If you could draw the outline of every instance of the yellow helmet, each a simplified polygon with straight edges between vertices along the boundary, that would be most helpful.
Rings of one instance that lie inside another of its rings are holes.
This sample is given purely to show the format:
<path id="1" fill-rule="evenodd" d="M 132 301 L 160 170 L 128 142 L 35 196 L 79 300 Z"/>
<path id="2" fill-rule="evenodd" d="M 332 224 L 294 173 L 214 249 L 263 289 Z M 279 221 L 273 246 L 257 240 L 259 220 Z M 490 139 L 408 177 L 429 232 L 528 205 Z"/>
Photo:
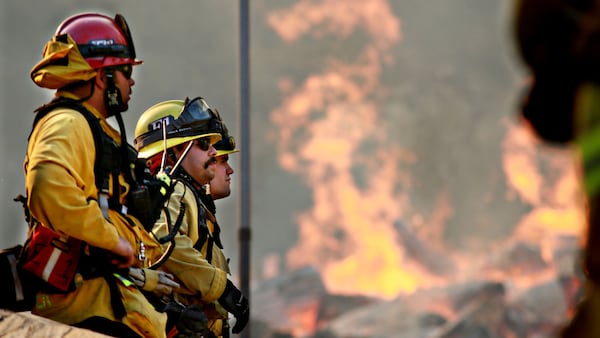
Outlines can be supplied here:
<path id="1" fill-rule="evenodd" d="M 134 146 L 138 151 L 138 158 L 149 158 L 165 150 L 165 136 L 166 138 L 166 149 L 203 137 L 210 137 L 210 143 L 214 144 L 221 139 L 222 123 L 219 117 L 208 105 L 202 97 L 197 97 L 193 99 L 163 101 L 147 109 L 141 116 L 136 124 Z M 162 126 L 166 126 L 164 133 Z"/>

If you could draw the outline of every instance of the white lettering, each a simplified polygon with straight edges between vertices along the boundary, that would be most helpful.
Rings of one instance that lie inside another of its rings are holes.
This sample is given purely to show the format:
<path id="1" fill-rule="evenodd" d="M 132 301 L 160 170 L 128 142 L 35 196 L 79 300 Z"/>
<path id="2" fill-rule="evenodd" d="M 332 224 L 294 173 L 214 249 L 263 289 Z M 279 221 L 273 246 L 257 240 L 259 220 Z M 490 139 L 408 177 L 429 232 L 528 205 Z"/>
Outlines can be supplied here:
<path id="1" fill-rule="evenodd" d="M 172 118 L 171 116 L 167 116 L 165 117 L 164 117 L 151 123 L 151 130 L 156 130 L 162 128 L 163 120 L 166 126 L 170 125 L 170 122 Z"/>
<path id="2" fill-rule="evenodd" d="M 112 39 L 108 39 L 110 40 L 93 40 L 88 43 L 97 46 L 108 46 L 115 45 L 115 41 Z"/>

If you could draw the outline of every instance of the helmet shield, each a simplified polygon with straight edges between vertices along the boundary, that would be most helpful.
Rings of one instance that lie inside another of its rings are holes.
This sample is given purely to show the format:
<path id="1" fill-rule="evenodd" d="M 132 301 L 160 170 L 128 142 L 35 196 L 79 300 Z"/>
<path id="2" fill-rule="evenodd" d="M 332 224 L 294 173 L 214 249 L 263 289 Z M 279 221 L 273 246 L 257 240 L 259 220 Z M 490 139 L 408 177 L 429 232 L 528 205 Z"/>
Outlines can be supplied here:
<path id="1" fill-rule="evenodd" d="M 185 102 L 184 107 L 179 117 L 172 122 L 172 127 L 181 130 L 192 129 L 196 128 L 209 130 L 210 126 L 210 120 L 217 116 L 214 112 L 208 105 L 204 99 L 200 97 L 197 97 L 191 100 L 187 97 Z M 220 132 L 220 129 L 211 128 L 211 132 Z"/>
<path id="2" fill-rule="evenodd" d="M 134 59 L 136 58 L 136 54 L 131 32 L 127 23 L 124 17 L 120 14 L 116 14 L 114 20 L 118 27 L 123 33 L 128 43 L 129 49 L 129 53 L 131 58 Z"/>

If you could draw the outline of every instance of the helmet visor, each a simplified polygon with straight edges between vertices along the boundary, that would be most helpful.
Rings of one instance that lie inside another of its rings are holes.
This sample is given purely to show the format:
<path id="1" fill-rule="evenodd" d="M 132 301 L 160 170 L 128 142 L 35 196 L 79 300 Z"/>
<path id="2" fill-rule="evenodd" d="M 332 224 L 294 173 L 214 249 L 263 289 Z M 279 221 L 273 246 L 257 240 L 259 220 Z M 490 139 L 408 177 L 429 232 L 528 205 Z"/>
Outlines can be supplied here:
<path id="1" fill-rule="evenodd" d="M 124 17 L 120 14 L 116 14 L 114 20 L 118 27 L 121 31 L 124 34 L 129 46 L 129 53 L 131 58 L 134 59 L 136 58 L 136 54 L 134 45 L 130 29 Z"/>
<path id="2" fill-rule="evenodd" d="M 186 98 L 184 107 L 179 117 L 172 122 L 172 126 L 177 129 L 181 129 L 199 127 L 209 127 L 206 122 L 217 116 L 202 97 L 197 97 L 193 99 Z M 215 130 L 211 130 L 211 132 L 220 132 Z"/>

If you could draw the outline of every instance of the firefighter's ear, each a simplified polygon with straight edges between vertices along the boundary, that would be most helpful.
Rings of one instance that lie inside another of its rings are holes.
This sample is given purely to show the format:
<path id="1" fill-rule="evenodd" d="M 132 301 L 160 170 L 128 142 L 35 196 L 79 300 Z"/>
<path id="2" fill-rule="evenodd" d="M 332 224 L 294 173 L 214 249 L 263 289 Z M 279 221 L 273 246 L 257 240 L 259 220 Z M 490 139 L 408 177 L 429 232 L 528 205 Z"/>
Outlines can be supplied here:
<path id="1" fill-rule="evenodd" d="M 104 90 L 105 89 L 107 85 L 106 72 L 104 69 L 105 68 L 99 68 L 98 70 L 97 68 L 97 73 L 95 79 L 95 86 L 102 90 Z"/>

